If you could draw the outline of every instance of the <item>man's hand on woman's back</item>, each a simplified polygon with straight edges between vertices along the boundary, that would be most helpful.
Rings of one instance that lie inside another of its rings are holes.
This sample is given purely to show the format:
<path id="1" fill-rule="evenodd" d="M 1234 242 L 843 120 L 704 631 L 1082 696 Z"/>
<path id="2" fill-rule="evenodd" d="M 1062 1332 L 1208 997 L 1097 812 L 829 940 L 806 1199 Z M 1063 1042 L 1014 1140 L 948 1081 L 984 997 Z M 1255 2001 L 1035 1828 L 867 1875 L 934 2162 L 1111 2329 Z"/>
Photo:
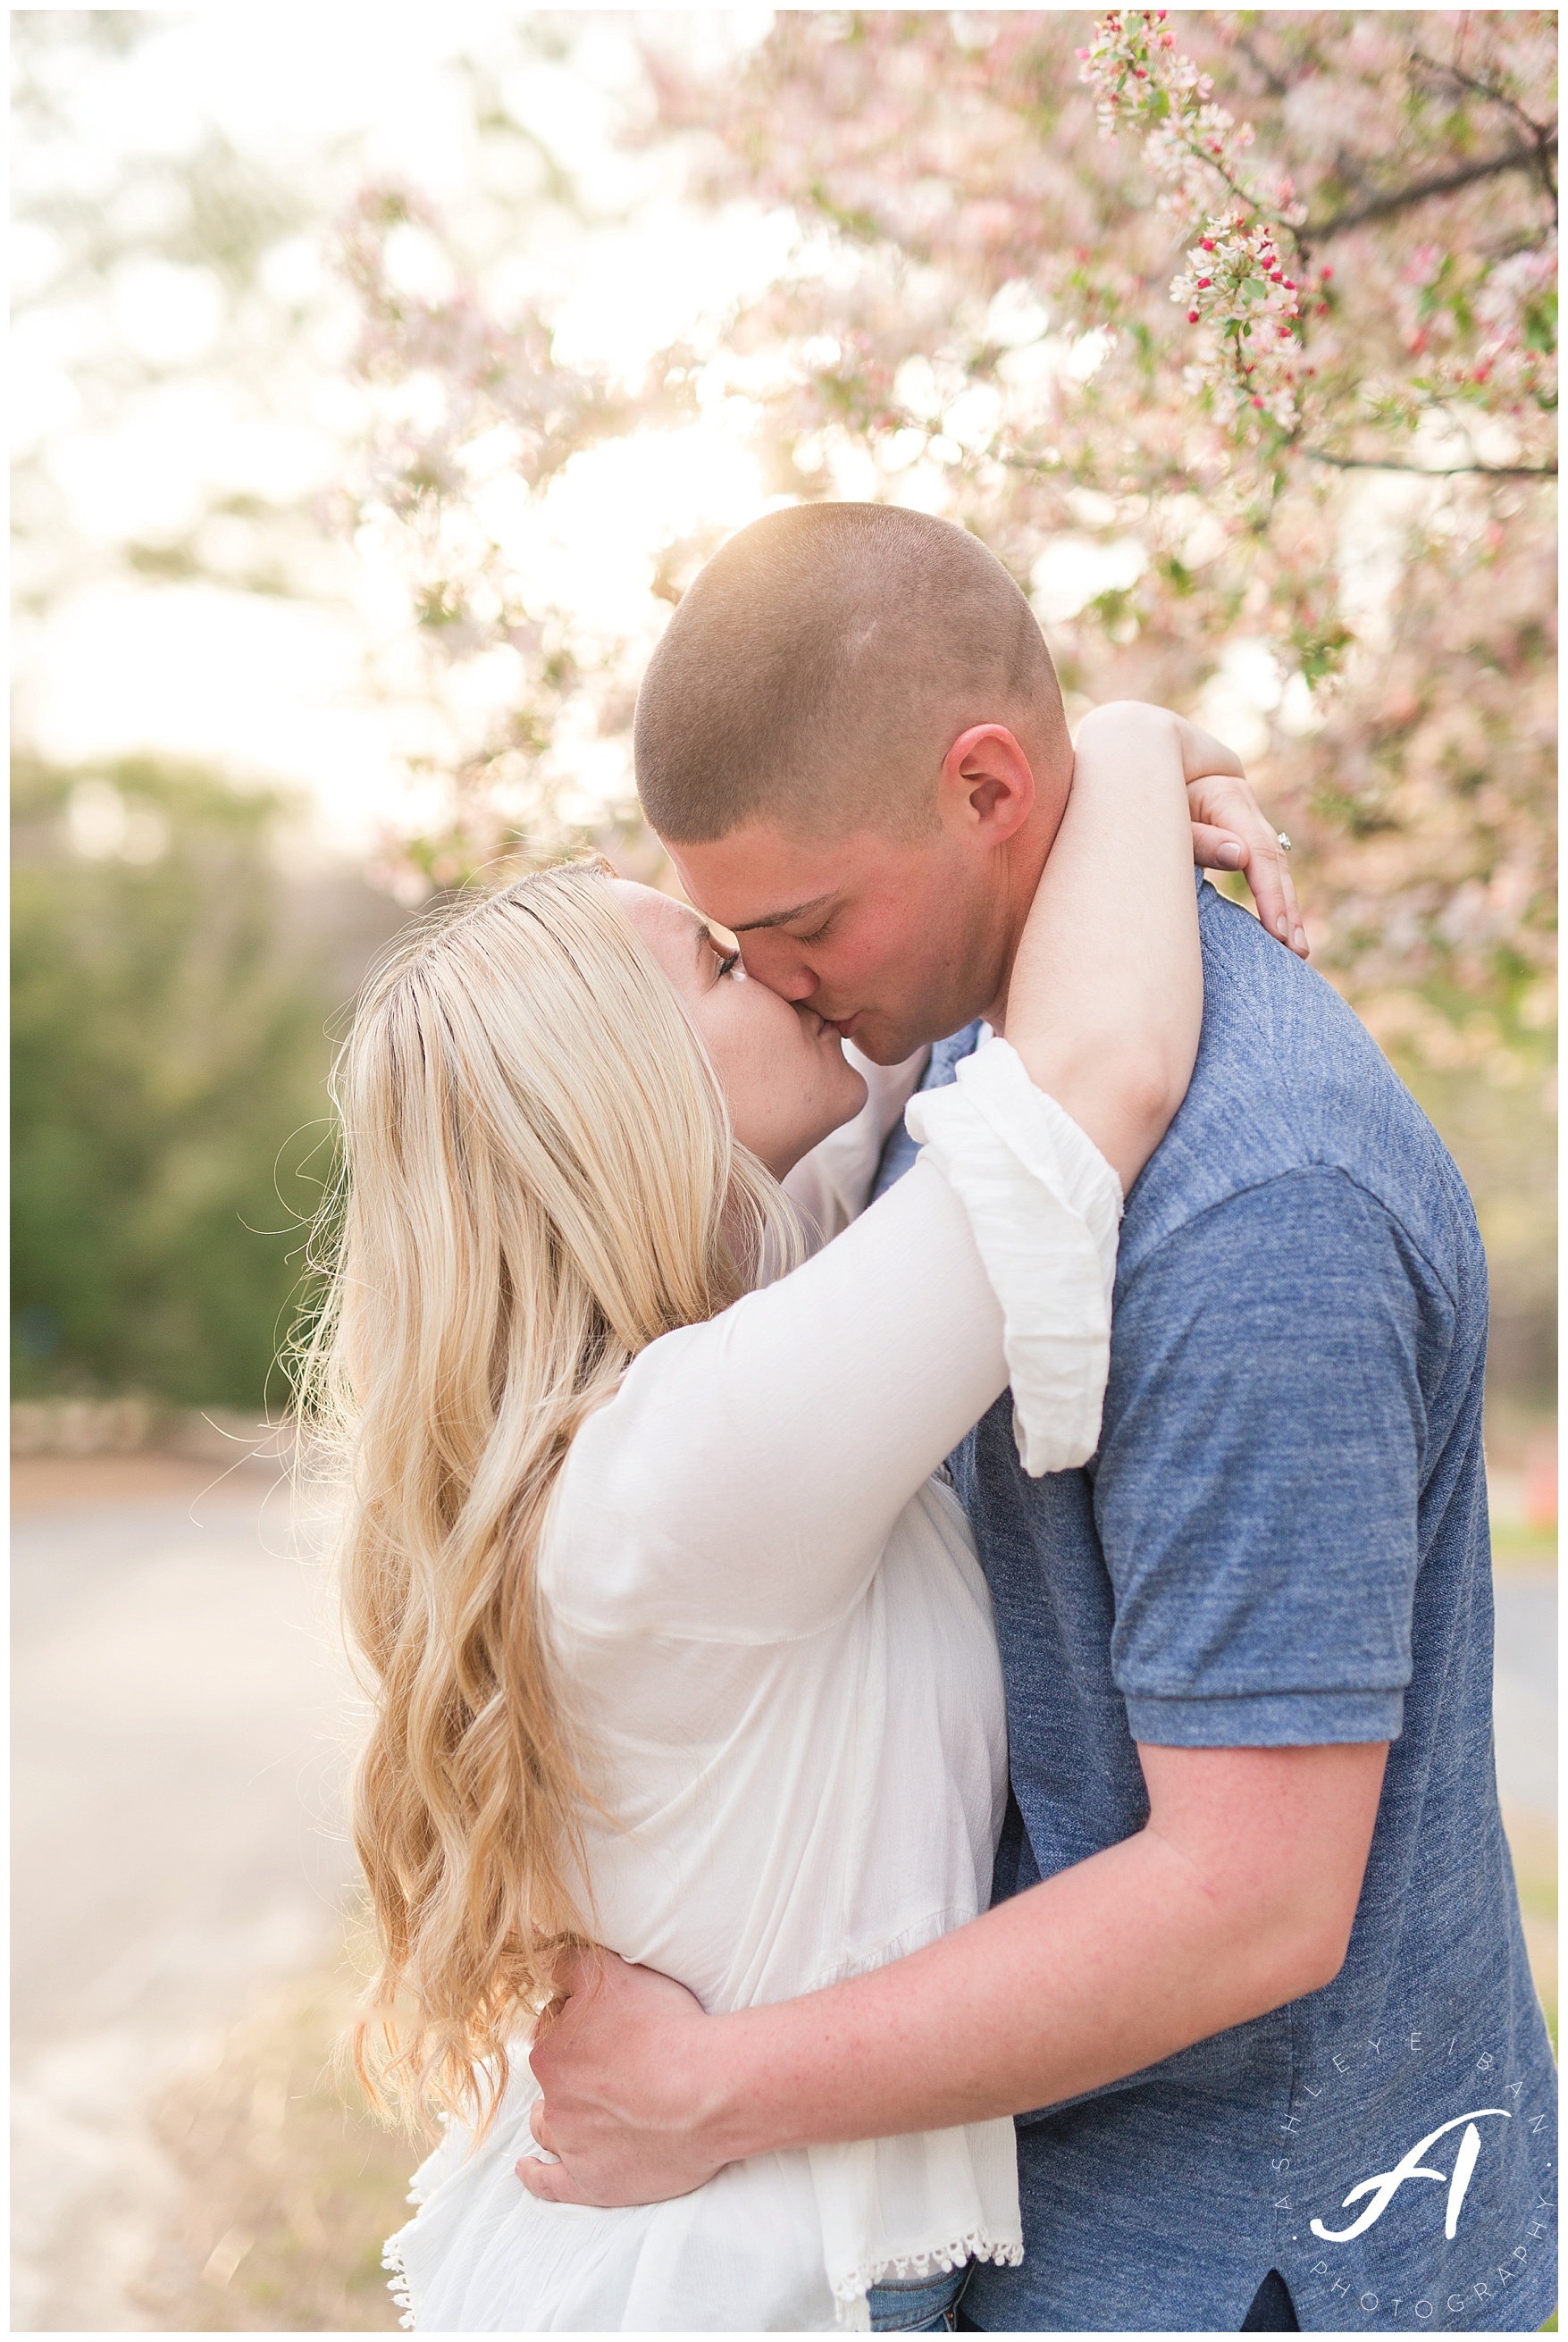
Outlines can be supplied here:
<path id="1" fill-rule="evenodd" d="M 531 2125 L 538 2146 L 562 2161 L 524 2157 L 515 2169 L 526 2190 L 542 2200 L 620 2206 L 665 2200 L 701 2187 L 727 2158 L 710 2149 L 692 2123 L 700 2095 L 693 2081 L 698 2060 L 683 2054 L 689 2044 L 694 2053 L 708 2020 L 695 1997 L 673 1979 L 602 1950 L 588 1948 L 565 1956 L 559 1971 L 557 1996 L 537 2027 L 529 2063 L 545 2096 L 534 2107 Z"/>
<path id="2" fill-rule="evenodd" d="M 530 2062 L 546 2097 L 533 2117 L 535 2139 L 562 2161 L 520 2160 L 516 2176 L 540 2199 L 604 2205 L 653 2202 L 691 2192 L 727 2161 L 771 2149 L 955 2125 L 1044 2106 L 1094 2089 L 1329 1983 L 1345 1957 L 1378 1807 L 1387 1746 L 1366 1745 L 1228 1749 L 1140 1747 L 1152 1807 L 1146 1828 L 892 1966 L 794 2001 L 714 2018 L 678 1984 L 605 1953 L 578 1954 L 563 1971 L 563 2001 L 543 2027 Z"/>

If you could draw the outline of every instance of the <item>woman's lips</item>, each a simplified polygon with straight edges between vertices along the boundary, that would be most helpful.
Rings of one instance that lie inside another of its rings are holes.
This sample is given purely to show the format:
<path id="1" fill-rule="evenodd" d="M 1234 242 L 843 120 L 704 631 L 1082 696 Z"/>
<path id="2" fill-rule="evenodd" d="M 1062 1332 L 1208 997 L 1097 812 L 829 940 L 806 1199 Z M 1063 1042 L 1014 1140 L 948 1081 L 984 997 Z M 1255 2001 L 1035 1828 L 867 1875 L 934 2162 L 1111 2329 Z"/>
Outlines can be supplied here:
<path id="1" fill-rule="evenodd" d="M 841 1021 L 825 1017 L 818 1011 L 810 1007 L 804 1003 L 796 1003 L 796 1008 L 803 1020 L 807 1020 L 816 1027 L 811 1036 L 814 1041 L 831 1034 L 842 1040 L 850 1037 L 851 1028 L 856 1020 L 854 1016 Z"/>

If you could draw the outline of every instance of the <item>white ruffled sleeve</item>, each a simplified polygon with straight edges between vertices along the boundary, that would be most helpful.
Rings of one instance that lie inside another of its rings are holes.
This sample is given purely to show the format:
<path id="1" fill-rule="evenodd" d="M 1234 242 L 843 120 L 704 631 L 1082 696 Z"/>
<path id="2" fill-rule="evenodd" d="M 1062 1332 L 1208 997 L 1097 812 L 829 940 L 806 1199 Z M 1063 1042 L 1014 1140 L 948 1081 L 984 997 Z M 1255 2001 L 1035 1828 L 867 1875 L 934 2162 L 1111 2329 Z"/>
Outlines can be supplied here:
<path id="1" fill-rule="evenodd" d="M 1109 1359 L 1111 1309 L 1123 1196 L 1116 1176 L 1083 1131 L 1054 1099 L 1033 1086 L 1016 1052 L 997 1037 L 959 1063 L 954 1084 L 914 1095 L 905 1111 L 906 1126 L 936 1164 L 965 1207 L 977 1250 L 1004 1315 L 1004 1346 L 1013 1390 L 1014 1438 L 1024 1468 L 1034 1477 L 1085 1463 L 1097 1447 Z"/>

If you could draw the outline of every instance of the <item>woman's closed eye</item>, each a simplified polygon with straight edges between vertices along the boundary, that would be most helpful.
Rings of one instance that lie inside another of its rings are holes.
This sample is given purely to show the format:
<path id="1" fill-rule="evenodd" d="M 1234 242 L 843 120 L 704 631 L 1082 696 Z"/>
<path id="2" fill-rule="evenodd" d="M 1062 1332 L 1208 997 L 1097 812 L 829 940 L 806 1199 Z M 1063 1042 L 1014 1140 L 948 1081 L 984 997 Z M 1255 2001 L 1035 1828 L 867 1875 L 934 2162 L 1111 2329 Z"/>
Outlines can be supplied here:
<path id="1" fill-rule="evenodd" d="M 712 956 L 714 966 L 713 980 L 716 981 L 734 975 L 741 966 L 741 953 L 738 946 L 726 951 L 710 929 L 704 926 L 698 931 L 700 944 L 704 945 Z"/>

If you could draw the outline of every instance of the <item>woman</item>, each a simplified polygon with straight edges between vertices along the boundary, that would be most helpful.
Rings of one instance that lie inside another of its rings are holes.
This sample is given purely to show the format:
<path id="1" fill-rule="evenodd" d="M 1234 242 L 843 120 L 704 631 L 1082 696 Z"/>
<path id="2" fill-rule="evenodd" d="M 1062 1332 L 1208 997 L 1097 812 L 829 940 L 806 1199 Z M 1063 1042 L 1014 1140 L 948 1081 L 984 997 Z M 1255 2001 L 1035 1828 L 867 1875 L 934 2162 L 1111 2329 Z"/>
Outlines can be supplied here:
<path id="1" fill-rule="evenodd" d="M 912 1950 L 984 1909 L 1007 1785 L 1004 1698 L 985 1587 L 942 1459 L 1010 1381 L 1025 1466 L 1037 1473 L 1084 1461 L 1097 1440 L 1120 1201 L 1184 1094 L 1203 1006 L 1181 742 L 1174 718 L 1152 753 L 1146 712 L 1120 746 L 1114 720 L 1081 746 L 1073 793 L 1015 962 L 1005 1032 L 909 1111 L 925 1156 L 891 1194 L 806 1265 L 779 1180 L 860 1109 L 866 1092 L 831 1027 L 751 982 L 691 911 L 580 865 L 524 880 L 417 936 L 368 987 L 339 1069 L 347 1176 L 333 1302 L 320 1336 L 318 1387 L 349 1443 L 345 1612 L 374 1682 L 375 1718 L 355 1785 L 355 1829 L 384 1953 L 376 1997 L 390 2084 L 459 2115 L 415 2183 L 422 2211 L 388 2249 L 414 2326 L 438 2331 L 904 2328 L 943 2324 L 971 2258 L 1022 2255 L 1011 2123 L 752 2159 L 677 2202 L 610 2212 L 534 2201 L 512 2176 L 536 2096 L 524 2049 L 561 1943 L 588 1937 L 680 1978 L 711 2008 L 791 1997 Z"/>

